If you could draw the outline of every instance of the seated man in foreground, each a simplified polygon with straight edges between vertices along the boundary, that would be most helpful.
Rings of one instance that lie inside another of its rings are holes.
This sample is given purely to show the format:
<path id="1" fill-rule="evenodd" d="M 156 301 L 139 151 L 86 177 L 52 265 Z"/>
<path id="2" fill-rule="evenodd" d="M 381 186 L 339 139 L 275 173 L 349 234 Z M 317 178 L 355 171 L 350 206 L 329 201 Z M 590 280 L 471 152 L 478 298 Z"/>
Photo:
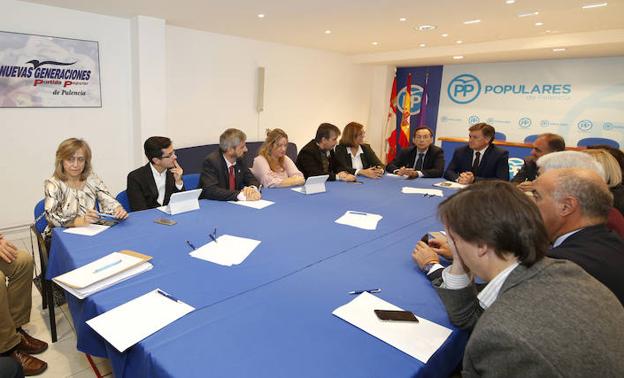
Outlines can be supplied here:
<path id="1" fill-rule="evenodd" d="M 544 257 L 549 245 L 548 237 L 538 209 L 531 199 L 508 182 L 481 182 L 460 191 L 440 204 L 438 213 L 446 229 L 454 261 L 433 284 L 446 308 L 452 322 L 460 328 L 472 330 L 464 355 L 462 376 L 533 377 L 568 376 L 622 376 L 624 371 L 624 309 L 613 293 L 576 265 L 566 260 L 555 260 Z M 473 279 L 476 275 L 488 283 L 478 295 Z M 426 266 L 427 258 L 421 258 L 422 266 Z"/>

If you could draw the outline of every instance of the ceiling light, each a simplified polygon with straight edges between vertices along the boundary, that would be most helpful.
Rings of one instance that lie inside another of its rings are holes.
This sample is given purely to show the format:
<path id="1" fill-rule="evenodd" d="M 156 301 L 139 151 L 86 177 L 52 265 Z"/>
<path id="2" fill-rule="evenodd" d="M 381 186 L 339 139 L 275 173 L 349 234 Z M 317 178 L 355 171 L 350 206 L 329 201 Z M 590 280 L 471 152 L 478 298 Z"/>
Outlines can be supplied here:
<path id="1" fill-rule="evenodd" d="M 265 15 L 261 13 L 262 14 L 258 14 L 257 17 L 260 18 L 264 18 L 265 16 Z"/>
<path id="2" fill-rule="evenodd" d="M 506 0 L 506 2 L 505 0 L 506 4 L 514 4 L 515 2 L 515 0 Z"/>
<path id="3" fill-rule="evenodd" d="M 479 23 L 482 21 L 479 19 L 472 19 L 474 20 L 469 20 L 462 22 L 465 24 L 474 24 Z"/>
<path id="4" fill-rule="evenodd" d="M 548 33 L 551 33 L 551 30 L 547 30 L 544 32 Z"/>
<path id="5" fill-rule="evenodd" d="M 326 34 L 330 34 L 333 32 L 330 30 L 325 30 L 324 33 Z"/>
<path id="6" fill-rule="evenodd" d="M 457 40 L 456 42 L 457 44 L 461 44 L 464 42 L 461 40 Z"/>
<path id="7" fill-rule="evenodd" d="M 553 48 L 553 50 L 551 51 L 555 52 L 559 52 L 566 51 L 566 49 L 564 48 Z"/>
<path id="8" fill-rule="evenodd" d="M 458 60 L 462 59 L 465 57 L 461 55 L 457 55 L 452 57 L 454 58 L 452 59 Z"/>
<path id="9" fill-rule="evenodd" d="M 582 6 L 582 9 L 590 9 L 595 8 L 604 7 L 608 5 L 609 4 L 605 2 L 603 3 L 599 3 L 589 4 Z"/>
<path id="10" fill-rule="evenodd" d="M 401 22 L 404 22 L 408 20 L 406 19 L 408 18 L 402 17 L 398 20 Z"/>
<path id="11" fill-rule="evenodd" d="M 516 16 L 523 18 L 521 17 L 526 17 L 535 16 L 539 14 L 540 13 L 536 11 L 534 12 L 520 13 Z"/>
<path id="12" fill-rule="evenodd" d="M 425 43 L 421 43 L 420 45 L 419 43 L 419 47 L 424 48 L 422 47 L 426 47 L 426 44 Z"/>
<path id="13" fill-rule="evenodd" d="M 377 46 L 379 43 L 376 41 L 371 42 L 372 45 Z"/>
<path id="14" fill-rule="evenodd" d="M 449 34 L 448 33 L 444 33 L 440 35 L 445 38 L 449 36 Z"/>
<path id="15" fill-rule="evenodd" d="M 542 22 L 537 22 L 536 21 L 535 26 L 542 26 L 545 24 Z"/>
<path id="16" fill-rule="evenodd" d="M 432 25 L 424 24 L 425 25 L 420 25 L 416 28 L 420 31 L 430 31 L 436 29 L 436 26 Z"/>

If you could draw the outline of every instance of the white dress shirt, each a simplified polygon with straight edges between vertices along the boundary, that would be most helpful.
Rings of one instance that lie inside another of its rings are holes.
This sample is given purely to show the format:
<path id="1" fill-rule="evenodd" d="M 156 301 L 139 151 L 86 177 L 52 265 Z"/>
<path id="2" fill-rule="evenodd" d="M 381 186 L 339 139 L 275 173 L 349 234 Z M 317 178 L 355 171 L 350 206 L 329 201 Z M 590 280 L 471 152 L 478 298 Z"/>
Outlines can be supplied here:
<path id="1" fill-rule="evenodd" d="M 351 147 L 347 147 L 347 151 L 351 158 L 352 166 L 353 169 L 355 169 L 355 175 L 357 175 L 360 170 L 364 168 L 363 165 L 362 161 L 361 156 L 363 153 L 362 147 L 358 145 L 358 149 L 354 157 Z"/>
<path id="2" fill-rule="evenodd" d="M 554 242 L 552 246 L 552 248 L 555 248 L 562 244 L 568 237 L 576 233 L 582 229 L 577 229 L 562 235 L 557 238 Z"/>
<path id="3" fill-rule="evenodd" d="M 489 146 L 488 144 L 486 147 L 478 151 L 473 151 L 473 156 L 472 161 L 473 165 L 476 158 L 476 153 L 478 152 L 480 153 L 480 157 L 479 164 L 480 165 L 483 159 L 484 154 L 487 149 Z"/>
<path id="4" fill-rule="evenodd" d="M 166 179 L 167 169 L 163 170 L 160 174 L 153 165 L 154 164 L 150 164 L 154 180 L 158 191 L 158 195 L 157 202 L 161 205 L 163 205 L 165 195 L 166 187 Z M 184 184 L 176 184 L 177 190 L 181 190 Z"/>

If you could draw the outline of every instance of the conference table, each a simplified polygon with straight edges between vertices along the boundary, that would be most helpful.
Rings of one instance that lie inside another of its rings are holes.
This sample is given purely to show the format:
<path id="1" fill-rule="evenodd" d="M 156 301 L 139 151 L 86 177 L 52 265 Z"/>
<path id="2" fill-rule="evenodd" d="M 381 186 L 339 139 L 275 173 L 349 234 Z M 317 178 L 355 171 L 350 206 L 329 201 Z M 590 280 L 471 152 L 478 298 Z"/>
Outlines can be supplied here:
<path id="1" fill-rule="evenodd" d="M 265 189 L 262 197 L 275 203 L 260 210 L 225 202 L 200 200 L 200 210 L 169 216 L 178 223 L 170 226 L 154 223 L 165 214 L 155 209 L 131 213 L 127 220 L 95 236 L 89 237 L 64 233 L 62 229 L 54 229 L 47 272 L 48 279 L 72 270 L 118 250 L 128 249 L 152 256 L 153 269 L 81 300 L 66 293 L 77 336 L 77 348 L 84 353 L 110 359 L 115 377 L 298 376 L 303 377 L 336 376 L 360 377 L 369 376 L 418 376 L 447 377 L 460 362 L 468 335 L 452 325 L 440 300 L 428 280 L 412 261 L 411 250 L 424 233 L 442 229 L 435 210 L 443 198 L 401 193 L 404 186 L 432 189 L 437 179 L 407 180 L 386 176 L 379 180 L 365 179 L 359 184 L 329 182 L 325 193 L 306 195 L 287 189 Z M 425 364 L 333 315 L 332 311 L 355 298 L 348 291 L 381 288 L 375 296 L 452 330 L 446 341 Z M 159 287 L 196 309 L 192 312 L 120 353 L 87 325 L 86 321 Z M 242 264 L 228 267 L 193 258 L 187 241 L 198 247 L 211 241 L 210 235 L 216 227 L 218 235 L 226 234 L 259 240 L 260 244 Z M 333 222 L 349 210 L 383 215 L 375 230 L 365 230 Z M 442 189 L 446 197 L 452 195 L 454 190 Z"/>

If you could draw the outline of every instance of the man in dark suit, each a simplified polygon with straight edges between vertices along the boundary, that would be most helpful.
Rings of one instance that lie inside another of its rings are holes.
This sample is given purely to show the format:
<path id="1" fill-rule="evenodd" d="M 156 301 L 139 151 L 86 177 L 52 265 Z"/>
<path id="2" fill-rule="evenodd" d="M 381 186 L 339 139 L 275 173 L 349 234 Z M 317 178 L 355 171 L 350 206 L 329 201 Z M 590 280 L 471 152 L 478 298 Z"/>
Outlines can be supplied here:
<path id="1" fill-rule="evenodd" d="M 240 130 L 231 128 L 224 131 L 220 136 L 219 149 L 208 155 L 204 160 L 199 182 L 199 188 L 203 189 L 200 198 L 227 201 L 245 200 L 250 201 L 258 200 L 262 197 L 259 188 L 259 183 L 242 159 L 247 150 L 246 143 L 246 135 Z"/>
<path id="2" fill-rule="evenodd" d="M 548 256 L 559 259 L 566 259 L 574 262 L 610 289 L 624 306 L 624 277 L 621 272 L 624 265 L 624 241 L 615 233 L 606 227 L 607 218 L 613 202 L 613 197 L 603 179 L 596 172 L 586 169 L 566 168 L 548 170 L 542 173 L 534 183 L 533 196 L 541 213 L 553 247 L 548 252 Z"/>
<path id="3" fill-rule="evenodd" d="M 296 165 L 303 174 L 305 178 L 312 176 L 329 175 L 328 181 L 333 181 L 337 180 L 344 181 L 356 181 L 355 176 L 341 169 L 338 169 L 339 165 L 335 159 L 333 149 L 337 143 L 337 139 L 341 132 L 335 125 L 327 123 L 322 123 L 317 130 L 315 138 L 308 143 L 300 150 L 296 160 Z"/>
<path id="4" fill-rule="evenodd" d="M 533 144 L 533 148 L 529 157 L 525 158 L 523 166 L 521 168 L 516 174 L 511 181 L 517 185 L 517 187 L 523 191 L 528 192 L 532 191 L 533 187 L 533 181 L 537 178 L 538 168 L 536 162 L 540 157 L 553 152 L 564 151 L 565 149 L 565 141 L 561 136 L 551 133 L 544 133 L 537 137 Z"/>
<path id="5" fill-rule="evenodd" d="M 443 173 L 445 164 L 443 150 L 433 144 L 433 131 L 427 127 L 419 127 L 414 131 L 413 142 L 413 146 L 401 150 L 393 160 L 386 168 L 387 172 L 409 177 L 412 178 L 422 177 L 429 178 L 441 177 Z"/>
<path id="6" fill-rule="evenodd" d="M 493 144 L 495 132 L 494 127 L 485 123 L 477 123 L 469 128 L 469 140 L 467 146 L 457 148 L 454 153 L 453 157 L 444 175 L 447 180 L 456 181 L 461 184 L 470 184 L 476 181 L 487 179 L 497 179 L 508 181 L 509 179 L 508 151 L 499 148 Z"/>
<path id="7" fill-rule="evenodd" d="M 576 265 L 566 260 L 556 260 L 544 257 L 548 247 L 548 236 L 535 203 L 511 183 L 499 181 L 486 181 L 471 185 L 441 203 L 437 211 L 447 230 L 454 261 L 433 284 L 448 313 L 450 321 L 460 328 L 472 331 L 464 352 L 462 377 L 486 376 L 490 377 L 617 376 L 624 374 L 624 310 L 613 293 Z M 481 277 L 488 284 L 479 292 L 471 275 Z"/>
<path id="8" fill-rule="evenodd" d="M 147 164 L 129 173 L 127 177 L 127 187 L 126 191 L 130 205 L 131 211 L 138 211 L 167 205 L 172 194 L 185 190 L 182 179 L 183 169 L 179 166 L 173 145 L 169 138 L 158 136 L 154 136 L 147 139 L 144 143 L 144 153 L 148 160 Z"/>

